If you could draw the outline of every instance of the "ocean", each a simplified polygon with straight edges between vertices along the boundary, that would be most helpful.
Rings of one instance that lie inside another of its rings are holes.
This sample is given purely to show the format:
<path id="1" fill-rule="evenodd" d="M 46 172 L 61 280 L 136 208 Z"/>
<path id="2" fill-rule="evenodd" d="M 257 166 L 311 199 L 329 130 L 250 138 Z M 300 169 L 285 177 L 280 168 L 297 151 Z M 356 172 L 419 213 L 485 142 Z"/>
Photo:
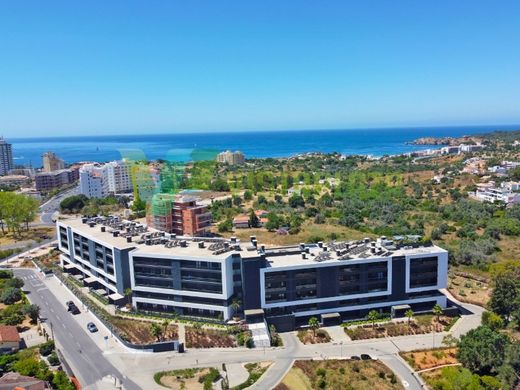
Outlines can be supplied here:
<path id="1" fill-rule="evenodd" d="M 41 155 L 47 151 L 53 151 L 68 163 L 83 161 L 109 161 L 130 155 L 134 158 L 153 160 L 160 159 L 181 161 L 186 159 L 193 149 L 209 149 L 218 152 L 229 149 L 242 151 L 247 158 L 286 157 L 305 152 L 337 152 L 345 154 L 369 155 L 377 157 L 385 155 L 435 148 L 435 146 L 410 145 L 406 143 L 421 137 L 433 136 L 438 137 L 450 136 L 455 137 L 489 132 L 497 130 L 516 130 L 519 126 L 490 126 L 467 126 L 408 128 L 325 130 L 259 131 L 244 132 L 154 134 L 32 138 L 7 139 L 13 144 L 13 153 L 16 165 L 39 167 L 42 165 Z"/>

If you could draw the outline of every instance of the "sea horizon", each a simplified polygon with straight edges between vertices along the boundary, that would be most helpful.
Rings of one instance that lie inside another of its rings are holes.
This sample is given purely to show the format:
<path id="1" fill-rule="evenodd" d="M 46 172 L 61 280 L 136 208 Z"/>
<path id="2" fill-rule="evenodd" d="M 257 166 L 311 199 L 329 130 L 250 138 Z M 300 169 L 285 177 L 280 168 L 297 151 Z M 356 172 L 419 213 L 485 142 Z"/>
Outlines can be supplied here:
<path id="1" fill-rule="evenodd" d="M 68 163 L 83 161 L 93 161 L 102 162 L 120 159 L 126 151 L 138 151 L 149 160 L 165 159 L 176 160 L 178 155 L 186 156 L 186 151 L 196 149 L 211 149 L 217 152 L 224 150 L 241 150 L 247 158 L 281 158 L 303 153 L 316 152 L 329 153 L 336 152 L 348 155 L 368 155 L 376 157 L 441 147 L 434 145 L 412 145 L 407 143 L 422 137 L 458 137 L 500 131 L 512 131 L 520 129 L 520 125 L 464 125 L 460 126 L 399 127 L 369 128 L 280 130 L 189 132 L 145 134 L 129 134 L 9 138 L 8 141 L 13 144 L 13 152 L 16 165 L 41 167 L 41 154 L 47 151 L 54 152 Z"/>

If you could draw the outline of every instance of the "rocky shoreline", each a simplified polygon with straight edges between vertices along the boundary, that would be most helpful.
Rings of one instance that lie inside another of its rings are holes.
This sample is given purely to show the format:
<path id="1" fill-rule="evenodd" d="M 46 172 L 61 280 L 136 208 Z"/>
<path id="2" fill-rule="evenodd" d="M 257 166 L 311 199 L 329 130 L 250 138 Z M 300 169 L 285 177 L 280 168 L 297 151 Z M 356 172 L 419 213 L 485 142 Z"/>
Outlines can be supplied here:
<path id="1" fill-rule="evenodd" d="M 406 143 L 410 145 L 445 145 L 449 146 L 454 145 L 458 145 L 462 143 L 474 143 L 480 141 L 479 137 L 469 136 L 463 136 L 458 138 L 450 137 L 422 137 Z"/>

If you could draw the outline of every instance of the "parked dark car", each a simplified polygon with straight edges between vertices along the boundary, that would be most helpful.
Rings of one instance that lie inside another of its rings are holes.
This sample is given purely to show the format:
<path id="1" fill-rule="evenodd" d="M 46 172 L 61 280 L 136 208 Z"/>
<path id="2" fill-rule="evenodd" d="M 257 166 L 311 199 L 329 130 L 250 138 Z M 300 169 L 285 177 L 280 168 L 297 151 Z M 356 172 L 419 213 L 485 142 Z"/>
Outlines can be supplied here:
<path id="1" fill-rule="evenodd" d="M 87 325 L 87 329 L 92 333 L 94 333 L 98 331 L 98 329 L 96 325 L 92 322 L 89 322 Z"/>
<path id="2" fill-rule="evenodd" d="M 74 315 L 80 314 L 81 313 L 79 309 L 76 305 L 73 305 L 70 310 L 70 312 Z"/>
<path id="3" fill-rule="evenodd" d="M 73 301 L 69 301 L 66 303 L 67 309 L 68 311 L 75 315 L 78 314 L 80 314 L 80 310 L 79 309 L 75 304 Z"/>
<path id="4" fill-rule="evenodd" d="M 360 356 L 362 361 L 363 360 L 372 360 L 372 357 L 370 355 L 366 354 L 362 354 Z"/>
<path id="5" fill-rule="evenodd" d="M 354 355 L 349 359 L 354 360 L 361 360 L 359 356 Z"/>

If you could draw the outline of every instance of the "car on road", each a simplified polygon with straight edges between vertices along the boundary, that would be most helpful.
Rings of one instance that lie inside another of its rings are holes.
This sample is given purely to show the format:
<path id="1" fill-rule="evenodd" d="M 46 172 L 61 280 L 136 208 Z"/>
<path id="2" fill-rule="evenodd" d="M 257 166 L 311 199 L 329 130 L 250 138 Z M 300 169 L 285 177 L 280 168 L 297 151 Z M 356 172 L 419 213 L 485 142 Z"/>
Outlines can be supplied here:
<path id="1" fill-rule="evenodd" d="M 76 305 L 72 305 L 74 306 L 71 306 L 69 310 L 72 313 L 70 314 L 76 315 L 81 313 L 79 309 Z"/>
<path id="2" fill-rule="evenodd" d="M 362 361 L 363 360 L 372 360 L 372 357 L 370 355 L 366 354 L 362 354 L 360 356 Z"/>
<path id="3" fill-rule="evenodd" d="M 359 356 L 354 355 L 349 359 L 354 360 L 361 360 Z"/>
<path id="4" fill-rule="evenodd" d="M 94 333 L 98 331 L 98 329 L 96 325 L 92 322 L 89 322 L 87 325 L 87 329 L 92 333 Z"/>
<path id="5" fill-rule="evenodd" d="M 79 309 L 75 304 L 73 301 L 67 301 L 66 304 L 67 310 L 73 314 L 80 314 L 80 310 Z"/>

